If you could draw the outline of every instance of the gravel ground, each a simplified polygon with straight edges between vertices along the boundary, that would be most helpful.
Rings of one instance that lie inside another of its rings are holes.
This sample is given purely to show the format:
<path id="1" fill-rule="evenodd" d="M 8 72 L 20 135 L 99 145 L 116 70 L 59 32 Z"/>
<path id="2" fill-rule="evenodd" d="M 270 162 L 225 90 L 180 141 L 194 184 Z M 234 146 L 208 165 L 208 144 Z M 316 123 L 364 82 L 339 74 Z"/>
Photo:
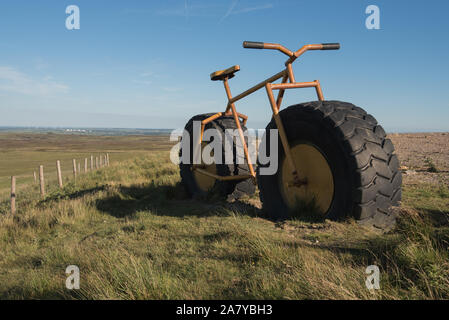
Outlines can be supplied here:
<path id="1" fill-rule="evenodd" d="M 403 176 L 404 184 L 415 185 L 424 183 L 435 184 L 443 184 L 449 187 L 449 133 L 411 133 L 409 134 L 390 134 L 389 137 L 393 142 L 403 170 Z M 433 165 L 437 172 L 430 172 Z"/>

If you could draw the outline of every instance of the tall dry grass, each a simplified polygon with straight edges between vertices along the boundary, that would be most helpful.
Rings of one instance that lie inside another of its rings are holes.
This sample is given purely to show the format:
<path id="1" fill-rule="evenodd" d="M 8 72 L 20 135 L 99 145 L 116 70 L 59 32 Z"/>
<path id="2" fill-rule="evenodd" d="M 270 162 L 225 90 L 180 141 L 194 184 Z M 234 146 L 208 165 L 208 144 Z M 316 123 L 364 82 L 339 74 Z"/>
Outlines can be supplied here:
<path id="1" fill-rule="evenodd" d="M 413 202 L 413 208 L 402 209 L 402 216 L 396 229 L 387 235 L 361 228 L 354 222 L 338 223 L 326 221 L 318 223 L 300 219 L 277 223 L 265 219 L 256 204 L 258 199 L 248 199 L 231 203 L 210 199 L 195 201 L 187 198 L 180 183 L 177 167 L 170 163 L 166 152 L 151 153 L 84 175 L 75 182 L 67 183 L 63 190 L 52 189 L 46 199 L 41 200 L 32 193 L 18 200 L 19 213 L 11 217 L 5 202 L 0 206 L 0 298 L 5 299 L 312 299 L 445 299 L 449 298 L 448 231 L 446 199 L 439 190 L 428 191 L 431 198 L 419 200 L 414 189 L 406 189 L 404 207 Z M 379 265 L 381 272 L 381 290 L 371 291 L 365 287 L 365 268 L 373 264 Z M 70 291 L 65 288 L 65 268 L 69 265 L 78 265 L 81 273 L 81 290 Z"/>

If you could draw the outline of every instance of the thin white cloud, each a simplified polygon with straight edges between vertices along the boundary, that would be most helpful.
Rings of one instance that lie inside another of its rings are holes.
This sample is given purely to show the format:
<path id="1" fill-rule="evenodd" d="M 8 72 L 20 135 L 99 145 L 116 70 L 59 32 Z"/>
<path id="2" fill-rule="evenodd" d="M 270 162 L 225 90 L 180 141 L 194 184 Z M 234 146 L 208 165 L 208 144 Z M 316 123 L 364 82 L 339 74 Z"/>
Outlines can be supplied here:
<path id="1" fill-rule="evenodd" d="M 219 23 L 223 22 L 225 19 L 231 15 L 241 14 L 248 13 L 256 11 L 269 9 L 273 8 L 273 4 L 271 3 L 267 3 L 265 4 L 252 7 L 241 8 L 239 9 L 235 9 L 239 3 L 239 0 L 233 0 L 227 11 L 224 16 L 220 19 Z"/>
<path id="2" fill-rule="evenodd" d="M 133 80 L 133 82 L 141 85 L 151 85 L 153 82 L 149 80 Z"/>
<path id="3" fill-rule="evenodd" d="M 46 96 L 61 93 L 65 93 L 68 91 L 68 87 L 64 84 L 53 81 L 51 76 L 47 76 L 42 79 L 34 79 L 30 76 L 19 71 L 11 67 L 5 66 L 0 66 L 0 91 L 18 93 L 27 95 Z"/>
<path id="4" fill-rule="evenodd" d="M 232 12 L 236 5 L 238 4 L 239 0 L 233 0 L 227 11 L 224 16 L 220 19 L 219 23 L 223 22 Z"/>
<path id="5" fill-rule="evenodd" d="M 217 17 L 218 14 L 217 11 L 223 9 L 223 3 L 219 2 L 203 4 L 193 4 L 188 2 L 188 0 L 184 0 L 184 5 L 161 9 L 154 12 L 158 15 L 163 16 L 181 16 L 186 18 L 187 21 L 191 17 Z M 227 18 L 231 15 L 248 13 L 251 12 L 273 8 L 273 3 L 268 3 L 251 7 L 245 7 L 238 9 L 238 7 L 241 2 L 238 0 L 232 0 L 224 15 L 220 18 L 219 23 L 223 22 Z"/>
<path id="6" fill-rule="evenodd" d="M 183 91 L 183 89 L 178 87 L 163 87 L 162 89 L 167 92 L 170 92 L 171 93 Z"/>
<path id="7" fill-rule="evenodd" d="M 153 82 L 153 78 L 158 76 L 154 73 L 155 72 L 150 71 L 146 72 L 143 72 L 138 75 L 138 79 L 131 80 L 135 83 L 141 85 L 151 85 Z"/>
<path id="8" fill-rule="evenodd" d="M 154 75 L 154 72 L 143 72 L 145 73 L 141 73 L 140 76 L 143 77 L 149 77 Z"/>

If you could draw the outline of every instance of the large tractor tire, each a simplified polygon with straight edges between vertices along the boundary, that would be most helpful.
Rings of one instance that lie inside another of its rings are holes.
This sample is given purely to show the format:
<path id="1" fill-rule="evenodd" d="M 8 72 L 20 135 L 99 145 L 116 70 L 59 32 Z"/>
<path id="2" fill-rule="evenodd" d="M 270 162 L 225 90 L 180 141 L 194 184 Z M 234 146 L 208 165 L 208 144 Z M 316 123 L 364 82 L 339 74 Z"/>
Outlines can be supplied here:
<path id="1" fill-rule="evenodd" d="M 205 130 L 213 128 L 217 129 L 221 136 L 221 141 L 223 158 L 219 164 L 213 163 L 208 165 L 203 163 L 199 164 L 193 164 L 193 146 L 194 142 L 193 125 L 193 121 L 201 121 L 215 114 L 211 113 L 209 114 L 203 114 L 192 117 L 185 126 L 185 130 L 189 133 L 189 141 L 181 141 L 180 158 L 180 169 L 181 181 L 189 195 L 194 198 L 206 196 L 212 194 L 222 197 L 230 196 L 237 199 L 247 194 L 252 195 L 255 191 L 255 186 L 250 179 L 241 181 L 236 180 L 222 181 L 195 171 L 194 169 L 198 166 L 207 171 L 220 176 L 245 175 L 249 175 L 249 168 L 246 162 L 242 164 L 237 164 L 236 156 L 238 147 L 236 143 L 233 143 L 233 164 L 225 164 L 225 150 L 223 142 L 225 138 L 225 130 L 230 129 L 234 130 L 237 129 L 233 116 L 223 116 L 209 123 L 205 126 Z M 190 158 L 188 163 L 182 163 L 182 157 L 183 147 L 184 143 L 189 143 L 190 147 Z M 241 123 L 242 130 L 246 132 L 246 127 Z M 203 142 L 202 148 L 210 142 Z"/>
<path id="2" fill-rule="evenodd" d="M 278 169 L 274 175 L 261 175 L 260 169 L 269 165 L 258 163 L 257 177 L 263 209 L 274 219 L 283 219 L 303 214 L 306 207 L 323 218 L 338 220 L 348 217 L 353 217 L 362 225 L 388 230 L 394 226 L 395 216 L 390 207 L 398 205 L 401 198 L 401 190 L 402 178 L 397 157 L 394 153 L 394 147 L 390 139 L 386 138 L 386 133 L 373 117 L 360 108 L 352 104 L 338 101 L 317 101 L 291 106 L 282 110 L 280 114 L 300 178 L 307 181 L 307 185 L 297 186 L 292 185 L 293 178 L 292 171 L 286 158 L 279 136 L 278 137 Z M 270 136 L 267 131 L 277 128 L 274 119 L 268 124 L 262 143 L 266 142 L 266 150 L 270 150 Z"/>

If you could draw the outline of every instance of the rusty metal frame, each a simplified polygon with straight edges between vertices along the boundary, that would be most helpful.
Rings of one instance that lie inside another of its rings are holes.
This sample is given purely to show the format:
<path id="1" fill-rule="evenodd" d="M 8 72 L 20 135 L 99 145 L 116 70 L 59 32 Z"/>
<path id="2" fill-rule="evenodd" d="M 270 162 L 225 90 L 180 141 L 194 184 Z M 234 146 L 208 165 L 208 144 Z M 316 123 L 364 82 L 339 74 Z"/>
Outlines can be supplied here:
<path id="1" fill-rule="evenodd" d="M 292 66 L 293 62 L 308 50 L 323 50 L 323 44 L 312 44 L 306 45 L 294 52 L 293 52 L 279 44 L 264 43 L 262 48 L 278 50 L 290 57 L 285 63 L 285 69 L 236 96 L 233 98 L 228 84 L 229 76 L 223 79 L 224 86 L 228 100 L 227 106 L 225 112 L 219 112 L 206 119 L 201 122 L 201 131 L 199 144 L 201 144 L 205 127 L 207 124 L 224 115 L 232 115 L 239 132 L 239 137 L 244 149 L 244 153 L 251 175 L 220 176 L 206 171 L 200 168 L 194 168 L 200 173 L 222 181 L 237 180 L 242 180 L 250 178 L 255 182 L 256 175 L 250 157 L 239 118 L 243 120 L 243 126 L 247 121 L 247 116 L 237 112 L 235 105 L 236 102 L 257 91 L 262 88 L 266 89 L 273 115 L 288 162 L 291 168 L 294 180 L 294 185 L 299 186 L 308 182 L 300 179 L 294 162 L 291 153 L 290 148 L 284 127 L 281 119 L 279 113 L 285 90 L 299 88 L 307 88 L 311 87 L 315 88 L 317 96 L 320 101 L 324 100 L 322 89 L 319 81 L 315 80 L 311 82 L 296 82 Z M 279 90 L 276 101 L 274 97 L 273 90 Z M 274 84 L 274 82 L 281 78 L 281 83 Z"/>

